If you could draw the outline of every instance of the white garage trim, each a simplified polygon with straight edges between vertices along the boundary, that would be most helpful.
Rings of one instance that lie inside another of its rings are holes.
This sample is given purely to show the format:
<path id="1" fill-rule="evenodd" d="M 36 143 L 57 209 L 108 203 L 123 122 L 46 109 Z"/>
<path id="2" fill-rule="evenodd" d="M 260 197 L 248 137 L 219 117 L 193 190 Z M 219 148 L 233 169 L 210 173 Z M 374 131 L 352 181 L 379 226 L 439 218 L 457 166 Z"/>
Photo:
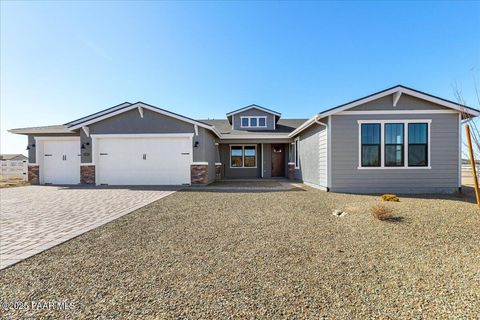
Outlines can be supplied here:
<path id="1" fill-rule="evenodd" d="M 36 147 L 35 146 L 36 157 L 36 161 L 35 165 L 39 165 L 40 167 L 40 162 L 42 161 L 38 161 L 41 159 L 39 154 L 41 150 L 40 149 L 42 148 L 39 148 L 38 143 L 43 141 L 50 140 L 50 141 L 55 140 L 59 141 L 60 140 L 78 140 L 80 143 L 80 137 L 78 136 L 39 136 L 41 137 L 34 136 L 35 143 Z"/>
<path id="2" fill-rule="evenodd" d="M 76 156 L 80 156 L 80 136 L 34 136 L 35 144 L 36 144 L 35 148 L 36 156 L 36 163 L 39 167 L 39 180 L 40 184 L 45 183 L 45 168 L 44 157 L 45 159 L 44 144 L 45 142 L 64 141 L 69 141 L 78 142 L 78 149 Z M 76 174 L 80 175 L 80 166 L 78 166 Z M 79 175 L 77 183 L 80 183 L 80 177 Z M 79 164 L 81 159 L 78 159 Z"/>
<path id="3" fill-rule="evenodd" d="M 78 136 L 71 135 L 73 136 L 36 136 L 33 138 L 37 141 L 48 140 L 78 140 L 81 138 Z"/>
<path id="4" fill-rule="evenodd" d="M 194 133 L 167 133 L 163 134 L 91 134 L 92 139 L 95 138 L 155 138 L 170 137 L 174 138 L 189 137 L 193 137 Z"/>

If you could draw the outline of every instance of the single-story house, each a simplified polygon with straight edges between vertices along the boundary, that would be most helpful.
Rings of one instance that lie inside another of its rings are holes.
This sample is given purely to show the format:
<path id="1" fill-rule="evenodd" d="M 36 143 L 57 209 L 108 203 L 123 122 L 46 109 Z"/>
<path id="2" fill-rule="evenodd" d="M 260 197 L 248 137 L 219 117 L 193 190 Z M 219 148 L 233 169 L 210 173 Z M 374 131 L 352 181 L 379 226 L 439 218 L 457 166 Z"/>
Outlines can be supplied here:
<path id="1" fill-rule="evenodd" d="M 398 85 L 319 113 L 310 119 L 283 119 L 279 112 L 256 105 L 250 105 L 227 113 L 225 119 L 213 120 L 197 120 L 141 102 L 121 104 L 62 125 L 13 129 L 9 132 L 28 135 L 29 177 L 32 183 L 49 184 L 148 185 L 170 185 L 207 184 L 219 179 L 260 179 L 280 177 L 299 180 L 307 184 L 327 191 L 361 193 L 423 193 L 452 192 L 461 187 L 461 123 L 463 119 L 480 115 L 479 110 L 403 86 Z"/>

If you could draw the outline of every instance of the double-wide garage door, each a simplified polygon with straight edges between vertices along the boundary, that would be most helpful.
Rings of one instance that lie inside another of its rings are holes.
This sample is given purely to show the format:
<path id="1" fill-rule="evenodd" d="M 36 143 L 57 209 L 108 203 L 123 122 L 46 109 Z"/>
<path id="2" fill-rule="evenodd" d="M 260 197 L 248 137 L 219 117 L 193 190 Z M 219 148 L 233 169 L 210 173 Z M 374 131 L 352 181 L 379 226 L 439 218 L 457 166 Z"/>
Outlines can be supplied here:
<path id="1" fill-rule="evenodd" d="M 97 184 L 118 185 L 178 185 L 190 183 L 190 165 L 192 161 L 192 143 L 190 137 L 175 137 L 170 136 L 166 137 L 99 137 L 95 139 L 96 147 L 96 154 L 97 178 Z"/>

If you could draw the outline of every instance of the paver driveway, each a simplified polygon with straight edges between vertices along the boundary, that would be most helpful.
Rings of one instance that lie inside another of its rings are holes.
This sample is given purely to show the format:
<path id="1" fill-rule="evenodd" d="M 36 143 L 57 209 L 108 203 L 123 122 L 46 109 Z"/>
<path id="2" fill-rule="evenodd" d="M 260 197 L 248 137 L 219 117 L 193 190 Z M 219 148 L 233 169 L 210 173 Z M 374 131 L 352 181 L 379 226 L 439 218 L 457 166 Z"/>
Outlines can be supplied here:
<path id="1" fill-rule="evenodd" d="M 0 269 L 4 268 L 63 242 L 122 216 L 161 198 L 169 195 L 177 190 L 173 188 L 94 188 L 75 188 L 52 186 L 29 186 L 0 190 Z"/>

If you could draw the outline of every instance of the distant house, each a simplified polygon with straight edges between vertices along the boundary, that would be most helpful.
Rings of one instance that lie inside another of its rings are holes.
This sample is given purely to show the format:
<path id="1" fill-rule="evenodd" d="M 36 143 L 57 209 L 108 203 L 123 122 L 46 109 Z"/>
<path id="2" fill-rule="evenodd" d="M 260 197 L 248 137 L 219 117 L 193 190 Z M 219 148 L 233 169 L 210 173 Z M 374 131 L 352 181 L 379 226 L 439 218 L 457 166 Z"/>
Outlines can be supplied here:
<path id="1" fill-rule="evenodd" d="M 282 118 L 279 112 L 254 104 L 226 113 L 226 118 L 201 120 L 191 118 L 141 102 L 121 104 L 62 125 L 13 129 L 9 132 L 28 136 L 29 174 L 32 183 L 51 184 L 143 185 L 163 185 L 206 184 L 223 179 L 262 179 L 283 178 L 294 179 L 326 191 L 356 193 L 424 193 L 453 192 L 461 187 L 461 149 L 462 143 L 461 124 L 464 119 L 480 115 L 478 110 L 413 89 L 398 85 L 321 112 L 310 119 Z M 291 113 L 299 107 L 291 105 Z"/>
<path id="2" fill-rule="evenodd" d="M 0 179 L 8 179 L 19 178 L 27 180 L 27 175 L 28 167 L 27 163 L 28 159 L 27 157 L 21 154 L 2 154 L 0 157 Z"/>

